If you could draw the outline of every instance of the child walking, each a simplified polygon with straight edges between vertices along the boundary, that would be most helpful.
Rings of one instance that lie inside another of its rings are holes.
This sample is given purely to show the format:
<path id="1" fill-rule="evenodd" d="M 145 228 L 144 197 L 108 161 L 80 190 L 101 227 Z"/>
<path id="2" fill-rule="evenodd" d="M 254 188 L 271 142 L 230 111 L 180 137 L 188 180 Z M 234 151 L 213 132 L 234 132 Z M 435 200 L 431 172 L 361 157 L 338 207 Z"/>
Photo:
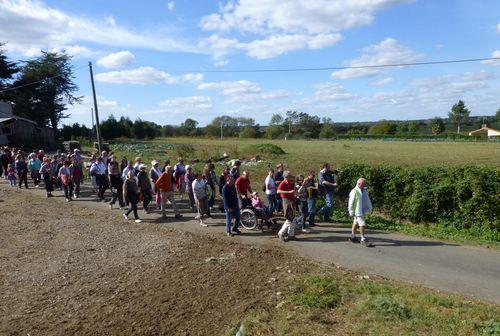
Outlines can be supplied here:
<path id="1" fill-rule="evenodd" d="M 10 186 L 15 187 L 16 185 L 16 181 L 17 179 L 15 174 L 16 172 L 12 164 L 8 164 L 6 172 L 6 177 L 10 184 Z"/>

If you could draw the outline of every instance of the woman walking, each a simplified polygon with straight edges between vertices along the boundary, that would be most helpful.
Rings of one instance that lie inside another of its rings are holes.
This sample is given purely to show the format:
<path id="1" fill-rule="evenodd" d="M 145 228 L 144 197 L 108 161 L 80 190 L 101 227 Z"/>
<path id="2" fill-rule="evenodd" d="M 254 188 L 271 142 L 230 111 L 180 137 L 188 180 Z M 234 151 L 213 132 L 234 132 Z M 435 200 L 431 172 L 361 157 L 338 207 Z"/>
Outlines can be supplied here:
<path id="1" fill-rule="evenodd" d="M 28 169 L 30 172 L 31 177 L 33 180 L 35 187 L 39 187 L 40 180 L 41 180 L 39 171 L 41 167 L 41 162 L 37 157 L 35 153 L 33 153 L 29 155 Z"/>
<path id="2" fill-rule="evenodd" d="M 53 197 L 52 193 L 53 189 L 54 191 L 52 174 L 53 166 L 51 160 L 49 157 L 45 157 L 42 165 L 39 171 L 43 178 L 45 186 L 46 192 L 46 197 L 49 198 L 49 197 Z"/>
<path id="3" fill-rule="evenodd" d="M 270 168 L 268 172 L 268 175 L 265 180 L 265 192 L 269 205 L 269 210 L 271 217 L 276 210 L 277 212 L 277 201 L 276 196 L 277 198 L 276 189 L 276 184 L 274 178 L 274 170 Z"/>
<path id="4" fill-rule="evenodd" d="M 25 161 L 23 156 L 19 153 L 16 157 L 15 166 L 19 179 L 19 185 L 18 183 L 19 188 L 22 188 L 22 184 L 24 181 L 25 188 L 28 189 L 27 176 L 27 165 Z"/>
<path id="5" fill-rule="evenodd" d="M 148 206 L 150 203 L 152 199 L 152 189 L 151 182 L 148 175 L 146 171 L 146 165 L 142 164 L 139 167 L 139 173 L 137 176 L 138 182 L 138 186 L 141 194 L 143 198 L 143 208 L 146 213 L 149 213 Z"/>
<path id="6" fill-rule="evenodd" d="M 80 197 L 80 188 L 83 178 L 82 166 L 81 165 L 75 157 L 73 157 L 71 168 L 72 172 L 72 177 L 74 185 L 74 195 L 73 195 L 75 199 L 79 197 Z"/>
<path id="7" fill-rule="evenodd" d="M 153 188 L 157 209 L 161 209 L 161 194 L 159 189 L 156 185 L 156 183 L 162 172 L 159 166 L 159 162 L 156 160 L 151 161 L 152 167 L 149 173 L 149 175 L 154 187 Z"/>
<path id="8" fill-rule="evenodd" d="M 179 157 L 177 163 L 174 167 L 174 174 L 175 182 L 177 186 L 179 192 L 180 198 L 180 200 L 183 200 L 184 196 L 185 188 L 184 179 L 184 175 L 186 171 L 185 169 L 184 162 L 183 158 Z"/>
<path id="9" fill-rule="evenodd" d="M 186 172 L 184 176 L 184 181 L 188 192 L 189 200 L 189 205 L 192 211 L 195 211 L 195 200 L 192 185 L 195 179 L 195 174 L 193 173 L 191 165 L 187 165 L 186 168 Z"/>
<path id="10" fill-rule="evenodd" d="M 123 182 L 118 164 L 118 162 L 114 162 L 110 165 L 109 174 L 109 181 L 111 188 L 112 198 L 109 204 L 109 208 L 112 209 L 117 200 L 118 200 L 120 210 L 122 210 L 125 206 L 123 198 Z"/>
<path id="11" fill-rule="evenodd" d="M 208 211 L 208 205 L 207 192 L 206 188 L 208 187 L 206 183 L 203 178 L 203 174 L 197 173 L 195 175 L 195 179 L 192 184 L 192 187 L 194 195 L 197 210 L 199 214 L 194 218 L 199 220 L 199 224 L 204 227 L 207 227 L 203 220 L 205 215 Z"/>
<path id="12" fill-rule="evenodd" d="M 129 219 L 128 216 L 131 212 L 133 212 L 136 224 L 141 222 L 138 215 L 137 207 L 139 192 L 138 186 L 133 172 L 128 172 L 127 179 L 124 183 L 123 188 L 123 193 L 124 197 L 130 205 L 130 206 L 126 213 L 123 214 L 123 217 L 127 220 Z"/>
<path id="13" fill-rule="evenodd" d="M 68 160 L 64 162 L 63 166 L 59 169 L 58 176 L 60 178 L 66 200 L 68 202 L 72 201 L 73 187 L 72 170 L 71 172 L 70 163 L 72 163 Z"/>

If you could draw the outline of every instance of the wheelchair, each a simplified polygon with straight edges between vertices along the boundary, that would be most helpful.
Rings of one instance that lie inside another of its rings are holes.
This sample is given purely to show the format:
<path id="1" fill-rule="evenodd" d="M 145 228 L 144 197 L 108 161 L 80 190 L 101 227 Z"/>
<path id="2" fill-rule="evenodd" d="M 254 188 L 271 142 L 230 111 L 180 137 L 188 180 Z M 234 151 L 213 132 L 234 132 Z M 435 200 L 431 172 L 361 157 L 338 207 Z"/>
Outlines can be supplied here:
<path id="1" fill-rule="evenodd" d="M 240 222 L 241 226 L 247 230 L 256 230 L 264 231 L 264 226 L 267 226 L 268 229 L 275 230 L 278 225 L 277 218 L 269 215 L 260 209 L 256 209 L 249 204 L 245 204 L 240 211 Z"/>

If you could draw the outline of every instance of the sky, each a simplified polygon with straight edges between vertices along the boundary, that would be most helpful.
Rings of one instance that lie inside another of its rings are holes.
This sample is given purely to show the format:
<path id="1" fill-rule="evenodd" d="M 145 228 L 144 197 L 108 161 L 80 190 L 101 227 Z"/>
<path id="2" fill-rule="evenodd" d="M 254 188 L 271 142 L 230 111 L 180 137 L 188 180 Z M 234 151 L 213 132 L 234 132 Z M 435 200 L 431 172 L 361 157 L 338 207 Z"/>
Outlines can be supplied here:
<path id="1" fill-rule="evenodd" d="M 445 117 L 453 104 L 462 98 L 473 115 L 493 115 L 500 106 L 500 60 L 440 65 L 291 72 L 229 72 L 236 70 L 307 68 L 393 64 L 459 59 L 500 57 L 500 1 L 496 0 L 289 0 L 236 0 L 232 1 L 186 0 L 150 0 L 146 1 L 92 0 L 81 1 L 55 0 L 48 1 L 0 0 L 0 41 L 5 42 L 8 56 L 15 60 L 24 60 L 40 55 L 41 50 L 64 51 L 73 56 L 75 80 L 83 103 L 68 108 L 70 115 L 65 124 L 77 122 L 91 126 L 92 93 L 88 68 L 89 60 L 93 63 L 100 118 L 127 116 L 164 124 L 180 124 L 187 118 L 194 118 L 202 127 L 218 116 L 251 117 L 261 124 L 267 124 L 273 114 L 293 110 L 330 118 L 335 122 L 422 119 L 438 116 Z"/>

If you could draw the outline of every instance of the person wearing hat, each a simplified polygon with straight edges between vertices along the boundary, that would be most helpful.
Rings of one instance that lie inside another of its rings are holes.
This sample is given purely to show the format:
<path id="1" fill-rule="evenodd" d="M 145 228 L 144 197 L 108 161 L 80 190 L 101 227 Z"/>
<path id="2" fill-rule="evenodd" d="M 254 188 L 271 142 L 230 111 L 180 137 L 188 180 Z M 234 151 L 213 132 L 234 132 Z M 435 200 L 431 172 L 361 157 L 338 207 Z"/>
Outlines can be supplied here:
<path id="1" fill-rule="evenodd" d="M 155 197 L 156 203 L 158 210 L 161 206 L 161 194 L 157 186 L 156 187 L 156 182 L 160 176 L 161 174 L 161 170 L 159 166 L 159 162 L 156 160 L 151 161 L 152 166 L 150 170 L 149 175 L 154 187 L 153 190 Z"/>
<path id="2" fill-rule="evenodd" d="M 143 208 L 146 213 L 148 213 L 149 212 L 148 207 L 152 199 L 152 195 L 153 193 L 150 179 L 149 178 L 148 174 L 146 171 L 147 166 L 143 164 L 142 163 L 139 167 L 139 172 L 137 176 L 138 184 L 139 189 L 141 194 L 143 197 Z"/>
<path id="3" fill-rule="evenodd" d="M 251 194 L 251 198 L 252 206 L 261 216 L 268 216 L 270 215 L 269 208 L 265 207 L 262 202 L 257 191 L 256 191 Z"/>
<path id="4" fill-rule="evenodd" d="M 278 195 L 281 197 L 284 215 L 286 219 L 283 225 L 278 234 L 281 240 L 286 241 L 290 240 L 295 239 L 295 228 L 293 220 L 295 217 L 295 210 L 294 203 L 296 195 L 296 190 L 294 181 L 294 177 L 290 171 L 284 171 L 283 175 L 284 179 L 279 185 L 277 191 Z"/>
<path id="5" fill-rule="evenodd" d="M 176 219 L 182 218 L 174 198 L 173 170 L 171 166 L 167 166 L 165 171 L 161 174 L 156 183 L 156 185 L 159 189 L 161 193 L 161 200 L 162 218 L 166 218 L 166 211 L 167 201 L 169 201 L 173 208 L 174 213 Z"/>

